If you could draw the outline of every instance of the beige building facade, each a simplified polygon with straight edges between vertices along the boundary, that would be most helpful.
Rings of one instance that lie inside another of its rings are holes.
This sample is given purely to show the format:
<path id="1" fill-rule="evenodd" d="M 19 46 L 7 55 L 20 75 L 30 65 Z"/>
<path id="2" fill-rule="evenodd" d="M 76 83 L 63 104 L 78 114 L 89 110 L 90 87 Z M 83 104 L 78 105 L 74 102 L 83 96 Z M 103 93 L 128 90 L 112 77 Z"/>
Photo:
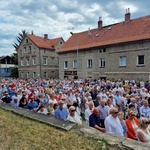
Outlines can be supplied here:
<path id="1" fill-rule="evenodd" d="M 149 56 L 150 48 L 150 27 L 149 29 L 150 21 L 150 16 L 147 16 L 131 20 L 129 11 L 125 16 L 125 21 L 107 26 L 102 27 L 102 22 L 103 21 L 99 20 L 97 29 L 87 31 L 78 33 L 74 33 L 69 39 L 61 48 L 59 52 L 59 78 L 67 78 L 71 79 L 76 78 L 103 78 L 116 79 L 121 78 L 125 79 L 148 80 L 150 79 L 150 54 Z M 78 44 L 72 44 L 76 42 Z"/>
<path id="2" fill-rule="evenodd" d="M 27 34 L 24 38 L 19 47 L 17 53 L 18 51 L 18 62 L 19 78 L 58 78 L 59 76 L 59 61 L 58 54 L 55 52 L 60 49 L 59 48 L 63 45 L 64 41 L 62 38 L 52 39 L 48 39 L 48 35 L 46 34 L 45 33 L 44 37 L 40 37 L 33 35 L 31 35 Z"/>

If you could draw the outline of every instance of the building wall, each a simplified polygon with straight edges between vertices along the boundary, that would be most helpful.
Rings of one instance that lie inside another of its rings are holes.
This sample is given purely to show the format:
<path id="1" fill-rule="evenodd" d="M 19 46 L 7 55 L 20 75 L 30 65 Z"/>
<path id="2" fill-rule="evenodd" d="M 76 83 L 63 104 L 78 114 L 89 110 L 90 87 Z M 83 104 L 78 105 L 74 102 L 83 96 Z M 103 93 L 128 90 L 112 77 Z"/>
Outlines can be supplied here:
<path id="1" fill-rule="evenodd" d="M 118 45 L 100 48 L 96 48 L 89 50 L 90 49 L 83 50 L 79 50 L 78 53 L 78 58 L 79 64 L 77 70 L 79 78 L 104 78 L 102 77 L 108 78 L 112 78 L 119 79 L 117 78 L 129 79 L 133 79 L 131 78 L 137 79 L 141 79 L 148 80 L 150 76 L 150 67 L 149 69 L 150 63 L 150 58 L 149 54 L 150 48 L 150 40 L 148 41 L 141 42 L 122 44 L 118 44 Z M 64 61 L 68 61 L 68 67 L 66 70 L 70 71 L 73 70 L 72 63 L 75 58 L 77 61 L 77 51 L 73 51 L 75 52 L 60 53 L 59 58 L 59 68 L 60 68 L 59 72 L 60 78 L 64 78 Z M 137 58 L 140 54 L 144 56 L 144 65 L 137 65 Z M 126 66 L 120 66 L 120 57 L 124 57 L 122 56 L 126 57 Z M 101 58 L 105 59 L 105 67 L 99 67 L 99 59 Z M 88 58 L 92 60 L 92 67 L 90 68 L 87 67 L 87 62 Z M 68 75 L 68 78 L 72 78 L 75 76 L 71 75 Z M 101 49 L 103 49 L 105 48 L 106 52 L 101 52 Z"/>
<path id="2" fill-rule="evenodd" d="M 31 40 L 26 37 L 21 44 L 18 50 L 18 62 L 19 78 L 32 78 L 30 77 L 39 78 L 58 78 L 59 74 L 58 59 L 58 54 L 53 50 L 42 48 L 38 48 Z M 58 47 L 62 45 L 60 43 L 56 44 L 57 49 Z M 27 65 L 27 59 L 29 59 L 29 65 Z M 21 61 L 23 61 L 23 66 L 21 65 Z M 25 52 L 24 47 L 26 47 L 26 51 Z M 33 61 L 35 58 L 35 63 L 33 63 Z M 26 40 L 28 39 L 28 43 Z M 29 75 L 29 76 L 27 75 L 28 73 Z"/>

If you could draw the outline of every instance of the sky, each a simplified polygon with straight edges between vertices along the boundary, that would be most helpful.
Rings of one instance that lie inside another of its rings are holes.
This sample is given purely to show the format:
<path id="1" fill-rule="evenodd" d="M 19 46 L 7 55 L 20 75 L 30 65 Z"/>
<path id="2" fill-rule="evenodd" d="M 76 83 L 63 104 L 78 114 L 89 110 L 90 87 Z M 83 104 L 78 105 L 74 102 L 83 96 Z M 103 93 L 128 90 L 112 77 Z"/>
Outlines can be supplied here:
<path id="1" fill-rule="evenodd" d="M 52 39 L 54 38 L 61 37 L 66 41 L 71 35 L 70 32 L 74 32 L 73 33 L 85 31 L 89 29 L 93 29 L 98 27 L 97 24 L 100 16 L 102 17 L 103 25 L 107 25 L 119 22 L 124 21 L 124 16 L 127 8 L 130 8 L 131 19 L 138 18 L 144 16 L 150 15 L 150 0 L 6 0 L 0 0 L 0 56 L 11 55 L 16 52 L 12 44 L 16 42 L 16 38 L 23 29 L 30 34 L 32 30 L 35 35 L 43 37 L 44 34 L 48 34 L 48 37 Z"/>

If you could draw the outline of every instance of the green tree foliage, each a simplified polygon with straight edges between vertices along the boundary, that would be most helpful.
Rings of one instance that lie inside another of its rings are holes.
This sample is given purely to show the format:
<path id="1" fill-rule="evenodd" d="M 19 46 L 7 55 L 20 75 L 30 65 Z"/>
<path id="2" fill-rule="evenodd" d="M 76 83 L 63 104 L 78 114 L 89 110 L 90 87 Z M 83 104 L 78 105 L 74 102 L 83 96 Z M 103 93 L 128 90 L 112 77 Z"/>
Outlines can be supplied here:
<path id="1" fill-rule="evenodd" d="M 11 70 L 11 75 L 9 76 L 16 78 L 18 78 L 18 69 L 19 68 L 15 67 Z"/>
<path id="2" fill-rule="evenodd" d="M 16 51 L 17 51 L 20 44 L 27 32 L 24 30 L 26 29 L 22 30 L 22 32 L 21 33 L 17 33 L 19 34 L 16 38 L 17 42 L 15 42 L 12 44 Z"/>
<path id="3" fill-rule="evenodd" d="M 10 56 L 12 60 L 12 62 L 16 65 L 18 65 L 18 53 L 14 53 Z"/>

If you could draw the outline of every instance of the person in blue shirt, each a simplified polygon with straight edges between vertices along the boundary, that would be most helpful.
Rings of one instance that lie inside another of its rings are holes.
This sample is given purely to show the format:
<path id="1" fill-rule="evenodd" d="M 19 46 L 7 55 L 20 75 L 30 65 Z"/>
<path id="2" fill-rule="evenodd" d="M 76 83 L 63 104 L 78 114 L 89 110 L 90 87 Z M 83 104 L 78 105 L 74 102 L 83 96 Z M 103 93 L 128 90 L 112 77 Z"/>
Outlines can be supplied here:
<path id="1" fill-rule="evenodd" d="M 68 108 L 63 107 L 64 102 L 61 100 L 58 102 L 58 108 L 55 110 L 54 115 L 58 118 L 65 120 L 67 119 L 69 113 L 67 109 Z"/>
<path id="2" fill-rule="evenodd" d="M 37 109 L 38 107 L 38 103 L 34 100 L 34 96 L 32 96 L 31 95 L 30 100 L 26 106 L 26 108 L 32 110 L 33 109 Z"/>

